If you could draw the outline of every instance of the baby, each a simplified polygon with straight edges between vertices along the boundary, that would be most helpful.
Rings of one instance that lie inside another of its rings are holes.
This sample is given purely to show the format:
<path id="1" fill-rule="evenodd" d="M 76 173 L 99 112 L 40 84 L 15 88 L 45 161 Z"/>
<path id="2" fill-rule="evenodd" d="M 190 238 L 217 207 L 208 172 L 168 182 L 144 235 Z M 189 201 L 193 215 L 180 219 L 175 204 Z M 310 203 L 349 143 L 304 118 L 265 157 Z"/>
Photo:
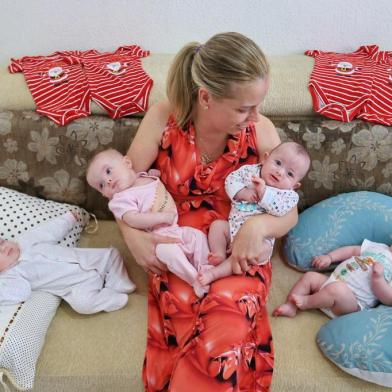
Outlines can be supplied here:
<path id="1" fill-rule="evenodd" d="M 270 152 L 264 154 L 259 164 L 245 165 L 233 172 L 226 178 L 225 185 L 226 191 L 232 202 L 228 221 L 218 220 L 213 222 L 210 228 L 208 239 L 210 249 L 209 262 L 216 267 L 209 265 L 203 267 L 199 275 L 200 284 L 206 285 L 215 280 L 232 274 L 231 259 L 226 257 L 230 249 L 230 244 L 243 223 L 251 216 L 262 213 L 266 213 L 277 216 L 282 216 L 295 207 L 299 199 L 298 194 L 293 190 L 300 187 L 300 181 L 306 174 L 310 165 L 310 158 L 303 146 L 294 142 L 283 142 Z M 269 239 L 273 247 L 274 240 Z"/>
<path id="2" fill-rule="evenodd" d="M 62 216 L 54 218 L 31 229 L 17 237 L 16 241 L 1 240 L 0 247 L 0 304 L 15 304 L 26 300 L 30 297 L 32 290 L 39 290 L 48 292 L 63 298 L 77 312 L 87 314 L 103 311 L 107 312 L 117 310 L 125 306 L 128 300 L 128 293 L 134 291 L 135 285 L 130 281 L 120 255 L 115 248 L 72 248 L 59 245 L 58 241 L 62 240 L 77 222 L 77 216 L 69 211 Z"/>
<path id="3" fill-rule="evenodd" d="M 392 305 L 392 247 L 382 244 L 364 240 L 361 246 L 347 246 L 336 249 L 325 255 L 315 256 L 312 260 L 312 266 L 321 269 L 329 267 L 331 263 L 339 262 L 340 263 L 329 277 L 317 272 L 308 272 L 303 275 L 290 291 L 285 303 L 276 308 L 273 313 L 274 316 L 281 316 L 294 317 L 299 309 L 303 310 L 319 308 L 331 318 L 342 315 L 374 307 L 380 302 L 386 305 Z"/>
<path id="4" fill-rule="evenodd" d="M 133 228 L 146 230 L 179 239 L 179 243 L 161 244 L 156 245 L 156 254 L 158 259 L 167 266 L 169 270 L 184 280 L 192 286 L 197 296 L 201 297 L 208 291 L 208 287 L 200 283 L 198 279 L 198 270 L 200 266 L 206 263 L 209 251 L 207 239 L 204 233 L 199 230 L 189 227 L 179 227 L 177 223 L 177 210 L 174 200 L 158 177 L 143 172 L 137 173 L 133 170 L 131 160 L 114 149 L 108 149 L 95 155 L 88 167 L 86 176 L 88 184 L 98 191 L 109 200 L 109 208 L 117 218 L 121 219 Z"/>

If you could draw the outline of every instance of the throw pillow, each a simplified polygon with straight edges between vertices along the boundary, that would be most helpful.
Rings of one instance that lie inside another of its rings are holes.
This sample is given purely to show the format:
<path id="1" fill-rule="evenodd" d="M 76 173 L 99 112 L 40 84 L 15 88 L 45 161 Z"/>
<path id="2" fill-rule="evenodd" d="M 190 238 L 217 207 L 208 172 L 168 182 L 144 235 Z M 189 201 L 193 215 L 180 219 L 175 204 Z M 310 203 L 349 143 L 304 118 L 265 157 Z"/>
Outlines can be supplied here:
<path id="1" fill-rule="evenodd" d="M 392 218 L 392 197 L 380 193 L 363 191 L 341 194 L 322 201 L 300 213 L 297 225 L 289 232 L 284 241 L 283 251 L 286 262 L 291 266 L 299 270 L 311 270 L 311 260 L 313 256 L 326 253 L 340 247 L 348 245 L 360 245 L 365 238 L 375 242 L 392 244 L 391 228 Z M 334 269 L 336 265 L 331 265 L 330 270 Z"/>
<path id="2" fill-rule="evenodd" d="M 55 314 L 60 302 L 59 298 L 51 294 L 42 292 L 33 292 L 32 296 L 26 301 L 16 305 L 0 305 L 0 384 L 4 373 L 18 390 L 24 390 L 33 388 L 36 364 L 45 340 L 46 333 L 51 321 Z M 82 219 L 59 244 L 66 246 L 76 246 L 82 230 L 88 220 L 89 215 L 85 210 L 79 207 L 67 204 L 45 200 L 29 196 L 7 188 L 0 187 L 0 237 L 5 239 L 12 240 L 20 234 L 41 223 L 69 211 L 78 212 Z"/>
<path id="3" fill-rule="evenodd" d="M 387 387 L 392 387 L 392 307 L 381 305 L 376 308 L 368 310 L 353 313 L 333 319 L 323 326 L 319 331 L 317 335 L 317 342 L 320 348 L 326 357 L 347 373 L 365 380 Z"/>

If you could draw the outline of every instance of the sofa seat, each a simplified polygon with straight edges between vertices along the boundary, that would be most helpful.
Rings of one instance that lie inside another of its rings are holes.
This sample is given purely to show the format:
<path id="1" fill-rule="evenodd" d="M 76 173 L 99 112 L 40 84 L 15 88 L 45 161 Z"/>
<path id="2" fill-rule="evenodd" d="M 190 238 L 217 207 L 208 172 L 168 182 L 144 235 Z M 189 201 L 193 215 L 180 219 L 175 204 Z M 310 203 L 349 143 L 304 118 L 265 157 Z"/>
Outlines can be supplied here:
<path id="1" fill-rule="evenodd" d="M 88 316 L 77 314 L 63 301 L 49 329 L 44 347 L 38 362 L 34 391 L 45 392 L 140 392 L 144 390 L 141 378 L 147 327 L 147 277 L 143 270 L 136 264 L 124 245 L 116 223 L 112 221 L 100 221 L 98 231 L 94 234 L 83 234 L 80 245 L 84 247 L 117 246 L 124 255 L 129 273 L 137 286 L 137 290 L 129 296 L 129 303 L 124 309 L 110 313 L 104 313 Z M 381 391 L 385 389 L 355 378 L 343 372 L 325 358 L 316 345 L 315 338 L 317 331 L 328 319 L 322 312 L 316 310 L 300 313 L 295 319 L 270 317 L 276 355 L 272 391 L 302 392 L 307 391 L 329 392 L 334 391 Z M 280 243 L 278 242 L 272 259 L 273 271 L 272 286 L 268 302 L 269 313 L 285 299 L 288 291 L 301 274 L 285 265 L 280 255 Z"/>

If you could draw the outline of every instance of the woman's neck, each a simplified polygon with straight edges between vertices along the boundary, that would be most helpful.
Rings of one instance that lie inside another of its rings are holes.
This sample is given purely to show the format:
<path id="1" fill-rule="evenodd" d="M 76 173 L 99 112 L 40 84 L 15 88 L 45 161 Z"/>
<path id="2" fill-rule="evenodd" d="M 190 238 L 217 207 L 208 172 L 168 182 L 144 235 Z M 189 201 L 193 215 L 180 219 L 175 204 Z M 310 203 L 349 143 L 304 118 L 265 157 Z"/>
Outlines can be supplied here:
<path id="1" fill-rule="evenodd" d="M 207 141 L 212 144 L 216 146 L 226 142 L 227 138 L 227 134 L 226 134 L 220 130 L 216 129 L 211 123 L 210 119 L 203 113 L 199 115 L 196 113 L 193 120 L 193 124 L 196 138 L 200 138 Z"/>
<path id="2" fill-rule="evenodd" d="M 195 132 L 195 141 L 201 157 L 202 163 L 207 164 L 215 160 L 222 155 L 226 146 L 227 140 L 227 134 L 213 127 L 207 116 L 202 115 L 194 117 L 193 124 Z"/>

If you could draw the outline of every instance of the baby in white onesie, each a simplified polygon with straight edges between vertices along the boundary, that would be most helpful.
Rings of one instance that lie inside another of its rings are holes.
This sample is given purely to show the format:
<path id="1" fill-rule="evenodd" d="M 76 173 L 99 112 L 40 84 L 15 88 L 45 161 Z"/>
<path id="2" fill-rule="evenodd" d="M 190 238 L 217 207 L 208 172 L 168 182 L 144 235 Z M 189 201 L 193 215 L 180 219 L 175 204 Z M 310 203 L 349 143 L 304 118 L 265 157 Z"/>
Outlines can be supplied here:
<path id="1" fill-rule="evenodd" d="M 14 304 L 27 300 L 33 290 L 39 290 L 51 293 L 64 299 L 77 312 L 87 314 L 103 311 L 107 312 L 117 310 L 125 306 L 128 300 L 128 293 L 134 291 L 135 286 L 129 278 L 120 255 L 116 248 L 75 248 L 62 246 L 57 243 L 64 238 L 77 222 L 77 216 L 69 211 L 62 216 L 54 218 L 31 229 L 17 237 L 16 241 L 0 240 L 0 304 Z"/>
<path id="2" fill-rule="evenodd" d="M 298 194 L 293 190 L 300 187 L 300 181 L 306 174 L 310 165 L 310 158 L 303 146 L 294 142 L 283 142 L 270 152 L 264 154 L 259 164 L 245 165 L 228 175 L 225 181 L 226 192 L 232 201 L 228 222 L 223 220 L 216 220 L 211 225 L 208 237 L 210 250 L 209 259 L 210 265 L 204 266 L 199 275 L 199 279 L 202 284 L 206 285 L 214 280 L 228 276 L 232 274 L 231 259 L 226 257 L 230 250 L 230 245 L 241 226 L 250 217 L 257 214 L 266 213 L 276 216 L 282 216 L 295 207 L 299 199 Z M 272 247 L 275 239 L 269 239 Z M 269 260 L 259 260 L 260 264 Z"/>
<path id="3" fill-rule="evenodd" d="M 321 269 L 327 268 L 333 263 L 340 263 L 329 277 L 323 274 L 312 271 L 306 272 L 290 290 L 285 303 L 276 308 L 273 312 L 273 316 L 295 317 L 298 309 L 302 310 L 319 308 L 331 318 L 342 315 L 375 307 L 380 302 L 386 305 L 392 306 L 392 248 L 384 244 L 372 242 L 365 239 L 361 246 L 345 246 L 334 250 L 326 254 L 315 256 L 312 260 L 312 266 Z"/>

